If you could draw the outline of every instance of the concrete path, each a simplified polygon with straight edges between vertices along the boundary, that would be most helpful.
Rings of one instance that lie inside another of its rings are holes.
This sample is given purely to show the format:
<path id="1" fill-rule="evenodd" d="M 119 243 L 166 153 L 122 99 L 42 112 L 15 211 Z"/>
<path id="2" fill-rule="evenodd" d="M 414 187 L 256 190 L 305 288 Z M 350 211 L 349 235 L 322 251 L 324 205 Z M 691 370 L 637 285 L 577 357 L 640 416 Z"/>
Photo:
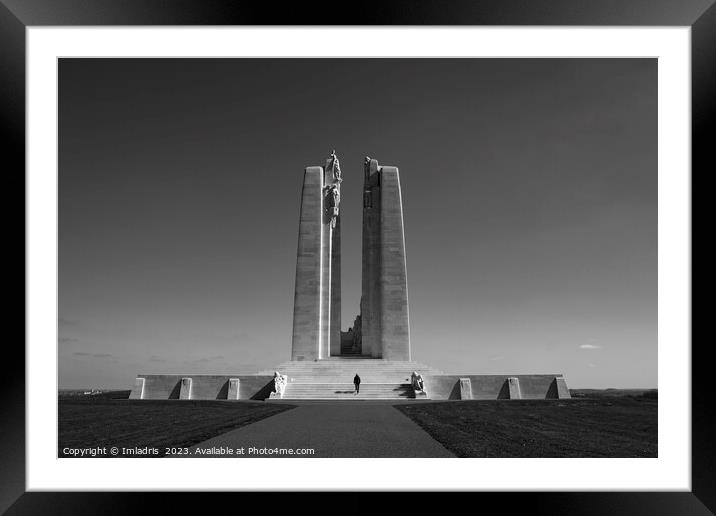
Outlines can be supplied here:
<path id="1" fill-rule="evenodd" d="M 245 448 L 245 455 L 231 455 L 237 457 L 340 457 L 344 458 L 365 457 L 455 457 L 406 416 L 393 407 L 394 402 L 356 401 L 343 402 L 285 402 L 298 407 L 215 437 L 192 447 L 192 456 L 197 456 L 196 449 L 227 447 L 234 449 Z M 314 455 L 258 454 L 249 454 L 250 446 L 259 449 L 268 448 L 315 449 Z M 222 456 L 217 453 L 199 456 Z"/>

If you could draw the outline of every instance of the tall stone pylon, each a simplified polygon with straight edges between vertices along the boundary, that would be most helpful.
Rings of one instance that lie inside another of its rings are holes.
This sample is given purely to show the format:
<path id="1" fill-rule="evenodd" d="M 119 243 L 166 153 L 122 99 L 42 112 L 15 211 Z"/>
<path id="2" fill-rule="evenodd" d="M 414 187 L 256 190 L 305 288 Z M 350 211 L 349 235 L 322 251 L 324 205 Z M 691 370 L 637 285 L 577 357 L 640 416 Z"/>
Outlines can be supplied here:
<path id="1" fill-rule="evenodd" d="M 401 189 L 398 168 L 393 166 L 380 166 L 375 159 L 366 158 L 364 165 L 363 226 L 362 239 L 362 292 L 360 304 L 360 327 L 352 329 L 359 337 L 359 353 L 364 356 L 399 361 L 411 361 L 406 260 Z M 292 360 L 318 360 L 341 355 L 341 317 L 340 190 L 342 179 L 339 161 L 334 151 L 323 166 L 305 168 L 301 205 L 295 286 L 292 350 Z"/>
<path id="2" fill-rule="evenodd" d="M 292 360 L 313 360 L 326 358 L 340 353 L 340 315 L 341 311 L 340 258 L 340 188 L 342 180 L 339 160 L 334 151 L 326 161 L 325 167 L 309 167 L 305 168 L 302 192 L 296 269 L 292 345 Z"/>
<path id="3" fill-rule="evenodd" d="M 366 157 L 364 165 L 364 181 L 363 204 L 361 328 L 361 353 L 386 360 L 411 361 L 406 260 L 401 189 L 398 168 L 393 166 L 380 166 L 377 160 Z"/>

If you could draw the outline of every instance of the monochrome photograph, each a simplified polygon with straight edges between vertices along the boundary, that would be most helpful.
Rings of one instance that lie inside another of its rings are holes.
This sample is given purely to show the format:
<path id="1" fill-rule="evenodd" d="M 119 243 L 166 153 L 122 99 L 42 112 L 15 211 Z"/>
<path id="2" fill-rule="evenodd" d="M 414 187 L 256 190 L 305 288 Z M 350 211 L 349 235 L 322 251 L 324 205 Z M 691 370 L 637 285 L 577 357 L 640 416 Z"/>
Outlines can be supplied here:
<path id="1" fill-rule="evenodd" d="M 58 176 L 57 457 L 64 458 L 658 458 L 658 59 L 644 58 L 261 58 L 58 58 Z"/>

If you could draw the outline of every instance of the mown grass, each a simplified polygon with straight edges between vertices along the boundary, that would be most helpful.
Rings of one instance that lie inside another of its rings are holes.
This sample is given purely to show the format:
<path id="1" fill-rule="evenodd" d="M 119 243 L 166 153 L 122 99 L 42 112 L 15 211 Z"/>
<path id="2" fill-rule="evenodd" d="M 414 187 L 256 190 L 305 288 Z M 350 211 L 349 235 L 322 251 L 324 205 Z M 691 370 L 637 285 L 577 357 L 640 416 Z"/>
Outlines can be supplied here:
<path id="1" fill-rule="evenodd" d="M 196 400 L 119 400 L 105 399 L 59 399 L 58 416 L 58 454 L 61 458 L 70 456 L 62 452 L 63 448 L 118 447 L 132 448 L 159 447 L 159 457 L 165 454 L 164 447 L 188 447 L 220 434 L 258 421 L 295 407 L 290 405 L 249 402 L 204 401 Z"/>
<path id="2" fill-rule="evenodd" d="M 658 457 L 657 428 L 658 400 L 648 396 L 607 396 L 588 398 L 574 398 L 570 400 L 513 400 L 461 401 L 396 405 L 398 409 L 414 421 L 440 443 L 459 457 Z"/>

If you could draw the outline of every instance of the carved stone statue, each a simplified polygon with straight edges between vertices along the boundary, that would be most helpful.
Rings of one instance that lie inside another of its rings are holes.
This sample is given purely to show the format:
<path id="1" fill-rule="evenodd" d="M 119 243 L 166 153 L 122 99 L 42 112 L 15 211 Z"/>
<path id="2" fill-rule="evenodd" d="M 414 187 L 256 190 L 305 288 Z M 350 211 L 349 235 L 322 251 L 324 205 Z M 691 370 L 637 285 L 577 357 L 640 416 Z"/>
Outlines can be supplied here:
<path id="1" fill-rule="evenodd" d="M 334 180 L 338 182 L 342 181 L 341 174 L 340 165 L 339 160 L 336 154 L 335 150 L 333 150 L 330 156 L 329 170 L 332 172 Z"/>
<path id="2" fill-rule="evenodd" d="M 287 380 L 286 376 L 280 374 L 277 370 L 274 374 L 274 386 L 276 397 L 282 398 L 284 392 Z"/>
<path id="3" fill-rule="evenodd" d="M 357 315 L 353 327 L 353 338 L 352 351 L 356 352 L 361 349 L 362 338 L 361 327 L 361 315 Z"/>
<path id="4" fill-rule="evenodd" d="M 424 381 L 422 375 L 414 371 L 411 376 L 411 384 L 415 392 L 424 392 L 425 390 L 424 385 Z"/>
<path id="5" fill-rule="evenodd" d="M 364 172 L 365 180 L 366 184 L 367 184 L 370 173 L 370 166 L 371 158 L 368 156 L 366 156 L 364 162 Z"/>
<path id="6" fill-rule="evenodd" d="M 324 203 L 327 220 L 331 223 L 331 227 L 335 228 L 336 222 L 336 218 L 339 212 L 340 196 L 340 191 L 339 184 L 324 186 Z"/>
<path id="7" fill-rule="evenodd" d="M 327 207 L 334 208 L 338 209 L 340 202 L 340 188 L 335 184 L 326 187 L 327 203 Z"/>

